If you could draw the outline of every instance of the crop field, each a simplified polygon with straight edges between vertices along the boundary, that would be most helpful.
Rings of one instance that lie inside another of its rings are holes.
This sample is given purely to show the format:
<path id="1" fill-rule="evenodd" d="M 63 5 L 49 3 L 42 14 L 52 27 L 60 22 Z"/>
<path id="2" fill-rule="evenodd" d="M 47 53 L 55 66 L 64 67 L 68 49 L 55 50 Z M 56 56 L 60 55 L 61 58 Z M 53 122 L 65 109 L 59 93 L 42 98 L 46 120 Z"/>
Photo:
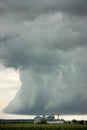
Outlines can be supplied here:
<path id="1" fill-rule="evenodd" d="M 44 125 L 43 123 L 43 125 L 39 124 L 34 125 L 26 124 L 0 124 L 0 130 L 87 130 L 87 125 L 83 125 L 75 124 L 77 125 L 71 124 L 48 124 Z"/>

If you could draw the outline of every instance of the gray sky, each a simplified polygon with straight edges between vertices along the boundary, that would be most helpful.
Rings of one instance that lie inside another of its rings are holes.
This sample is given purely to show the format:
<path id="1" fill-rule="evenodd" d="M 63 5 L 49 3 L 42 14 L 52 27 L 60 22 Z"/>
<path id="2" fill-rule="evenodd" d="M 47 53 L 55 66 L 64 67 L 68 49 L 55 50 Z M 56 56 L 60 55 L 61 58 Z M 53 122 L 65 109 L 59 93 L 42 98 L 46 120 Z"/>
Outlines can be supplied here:
<path id="1" fill-rule="evenodd" d="M 7 113 L 24 114 L 50 113 L 52 112 L 67 113 L 74 113 L 87 114 L 87 78 L 86 80 L 87 74 L 87 31 L 87 0 L 43 0 L 45 1 L 39 0 L 4 0 L 0 0 L 0 63 L 7 68 L 13 68 L 19 72 L 20 79 L 21 83 L 21 87 L 14 98 L 7 106 L 3 111 Z"/>

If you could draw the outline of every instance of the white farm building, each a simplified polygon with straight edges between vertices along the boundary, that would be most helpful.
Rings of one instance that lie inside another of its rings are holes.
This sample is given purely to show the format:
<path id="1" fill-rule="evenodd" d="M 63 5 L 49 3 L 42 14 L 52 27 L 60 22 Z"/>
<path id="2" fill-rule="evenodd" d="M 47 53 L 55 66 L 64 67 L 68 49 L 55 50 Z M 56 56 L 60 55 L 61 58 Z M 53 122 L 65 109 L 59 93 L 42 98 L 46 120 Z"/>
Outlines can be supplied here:
<path id="1" fill-rule="evenodd" d="M 34 119 L 34 124 L 35 124 L 41 121 L 42 120 L 42 116 L 41 118 L 38 114 Z"/>

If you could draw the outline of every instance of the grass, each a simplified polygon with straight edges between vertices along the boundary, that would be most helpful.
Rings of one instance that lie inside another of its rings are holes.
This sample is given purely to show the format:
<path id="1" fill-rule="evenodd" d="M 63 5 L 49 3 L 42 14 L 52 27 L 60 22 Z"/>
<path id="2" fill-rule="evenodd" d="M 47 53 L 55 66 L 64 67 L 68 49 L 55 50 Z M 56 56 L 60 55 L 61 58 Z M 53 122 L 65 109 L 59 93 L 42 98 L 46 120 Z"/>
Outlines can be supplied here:
<path id="1" fill-rule="evenodd" d="M 32 125 L 28 124 L 0 124 L 0 130 L 87 130 L 87 125 L 72 124 L 48 124 L 44 125 L 38 124 L 34 125 L 36 124 Z"/>

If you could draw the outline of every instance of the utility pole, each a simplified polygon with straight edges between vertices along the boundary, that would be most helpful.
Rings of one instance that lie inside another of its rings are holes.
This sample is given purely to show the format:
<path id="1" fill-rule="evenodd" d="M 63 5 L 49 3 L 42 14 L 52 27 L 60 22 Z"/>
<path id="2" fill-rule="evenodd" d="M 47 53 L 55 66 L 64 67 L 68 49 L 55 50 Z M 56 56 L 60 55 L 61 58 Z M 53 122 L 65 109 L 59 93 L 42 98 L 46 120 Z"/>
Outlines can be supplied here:
<path id="1" fill-rule="evenodd" d="M 59 121 L 59 116 L 60 114 L 58 112 L 58 119 Z"/>
<path id="2" fill-rule="evenodd" d="M 43 115 L 43 119 L 45 119 L 46 118 L 44 112 Z"/>

